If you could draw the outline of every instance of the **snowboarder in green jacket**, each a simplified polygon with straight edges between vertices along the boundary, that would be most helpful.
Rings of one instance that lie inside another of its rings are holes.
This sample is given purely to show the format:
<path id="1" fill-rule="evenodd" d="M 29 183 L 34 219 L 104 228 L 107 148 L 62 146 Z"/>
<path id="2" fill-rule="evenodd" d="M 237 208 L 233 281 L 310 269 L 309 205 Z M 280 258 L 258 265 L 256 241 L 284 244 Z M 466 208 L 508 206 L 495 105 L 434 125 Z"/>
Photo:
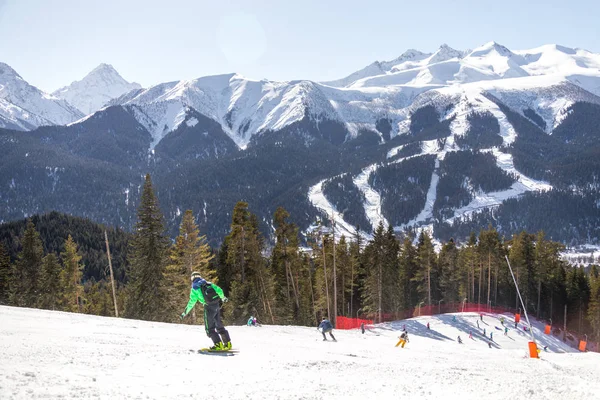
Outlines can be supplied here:
<path id="1" fill-rule="evenodd" d="M 209 350 L 214 351 L 226 351 L 232 348 L 230 337 L 228 332 L 223 325 L 220 314 L 220 302 L 227 302 L 228 300 L 220 287 L 202 278 L 199 272 L 193 272 L 191 275 L 192 287 L 190 293 L 190 298 L 185 311 L 179 316 L 182 320 L 193 308 L 198 301 L 204 306 L 204 319 L 206 334 L 210 337 L 214 344 Z"/>

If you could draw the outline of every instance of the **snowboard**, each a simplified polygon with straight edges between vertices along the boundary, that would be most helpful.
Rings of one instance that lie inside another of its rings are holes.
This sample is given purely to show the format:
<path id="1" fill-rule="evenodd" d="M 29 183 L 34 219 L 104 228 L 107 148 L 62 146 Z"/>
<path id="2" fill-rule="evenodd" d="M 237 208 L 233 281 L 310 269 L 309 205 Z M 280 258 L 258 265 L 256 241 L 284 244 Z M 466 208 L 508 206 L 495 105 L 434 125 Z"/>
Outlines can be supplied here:
<path id="1" fill-rule="evenodd" d="M 239 349 L 223 350 L 215 351 L 207 348 L 203 348 L 198 350 L 194 350 L 190 349 L 190 352 L 195 352 L 199 354 L 211 355 L 224 356 L 232 356 L 239 353 Z"/>

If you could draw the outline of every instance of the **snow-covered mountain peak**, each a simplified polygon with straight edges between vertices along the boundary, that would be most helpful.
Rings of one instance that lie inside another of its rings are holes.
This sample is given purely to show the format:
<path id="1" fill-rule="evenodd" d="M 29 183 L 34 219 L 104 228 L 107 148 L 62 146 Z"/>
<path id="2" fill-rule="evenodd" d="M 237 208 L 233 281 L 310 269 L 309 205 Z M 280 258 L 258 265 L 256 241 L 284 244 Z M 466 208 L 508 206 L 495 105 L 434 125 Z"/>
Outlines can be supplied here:
<path id="1" fill-rule="evenodd" d="M 0 63 L 0 97 L 3 101 L 0 105 L 0 127 L 7 127 L 26 130 L 42 125 L 63 125 L 77 120 L 83 116 L 80 112 L 65 102 L 36 88 L 23 79 L 12 67 L 4 63 Z"/>
<path id="2" fill-rule="evenodd" d="M 82 80 L 73 82 L 68 86 L 59 89 L 53 93 L 56 97 L 64 99 L 87 115 L 96 111 L 105 106 L 109 101 L 126 93 L 132 90 L 142 88 L 138 83 L 131 83 L 125 80 L 111 64 L 102 63 L 85 76 Z"/>
<path id="3" fill-rule="evenodd" d="M 4 80 L 10 78 L 17 78 L 22 80 L 21 76 L 11 67 L 7 64 L 0 62 L 0 79 Z"/>
<path id="4" fill-rule="evenodd" d="M 461 51 L 456 50 L 452 48 L 446 44 L 442 44 L 438 50 L 431 56 L 428 63 L 431 64 L 437 63 L 445 61 L 456 58 L 459 59 L 463 57 L 464 53 Z"/>
<path id="5" fill-rule="evenodd" d="M 491 41 L 475 49 L 468 54 L 468 56 L 473 57 L 479 57 L 484 56 L 492 52 L 495 52 L 500 55 L 504 57 L 510 57 L 514 56 L 514 53 L 504 46 L 499 44 L 495 41 Z"/>

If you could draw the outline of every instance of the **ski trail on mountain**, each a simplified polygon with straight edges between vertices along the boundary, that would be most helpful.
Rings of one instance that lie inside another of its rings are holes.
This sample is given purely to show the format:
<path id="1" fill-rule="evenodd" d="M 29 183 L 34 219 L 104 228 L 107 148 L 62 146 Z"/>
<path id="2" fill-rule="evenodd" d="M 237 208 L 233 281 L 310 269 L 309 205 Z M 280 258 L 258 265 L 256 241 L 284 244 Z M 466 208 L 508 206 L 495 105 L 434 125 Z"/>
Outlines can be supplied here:
<path id="1" fill-rule="evenodd" d="M 389 224 L 387 220 L 382 213 L 381 195 L 369 185 L 369 178 L 372 173 L 377 170 L 378 166 L 376 163 L 363 169 L 361 173 L 354 178 L 353 182 L 365 197 L 365 202 L 363 205 L 366 215 L 374 230 L 381 222 L 386 229 Z"/>
<path id="2" fill-rule="evenodd" d="M 501 152 L 497 147 L 486 151 L 492 153 L 496 159 L 496 165 L 504 171 L 517 177 L 517 181 L 513 183 L 509 189 L 501 191 L 484 193 L 480 192 L 474 193 L 474 199 L 467 205 L 456 210 L 453 217 L 447 219 L 446 222 L 451 223 L 456 219 L 465 216 L 469 216 L 478 211 L 487 208 L 498 207 L 504 201 L 508 199 L 518 197 L 529 191 L 545 191 L 550 190 L 554 187 L 547 182 L 533 179 L 526 176 L 517 171 L 514 165 L 512 154 Z"/>
<path id="3" fill-rule="evenodd" d="M 326 197 L 323 192 L 323 183 L 329 179 L 325 179 L 310 187 L 308 194 L 309 201 L 317 208 L 321 210 L 327 217 L 329 220 L 333 215 L 336 225 L 336 229 L 335 234 L 338 239 L 341 235 L 345 235 L 347 237 L 351 237 L 354 235 L 355 231 L 354 227 L 345 221 L 342 214 L 335 207 Z M 369 238 L 370 234 L 364 233 L 363 236 Z"/>

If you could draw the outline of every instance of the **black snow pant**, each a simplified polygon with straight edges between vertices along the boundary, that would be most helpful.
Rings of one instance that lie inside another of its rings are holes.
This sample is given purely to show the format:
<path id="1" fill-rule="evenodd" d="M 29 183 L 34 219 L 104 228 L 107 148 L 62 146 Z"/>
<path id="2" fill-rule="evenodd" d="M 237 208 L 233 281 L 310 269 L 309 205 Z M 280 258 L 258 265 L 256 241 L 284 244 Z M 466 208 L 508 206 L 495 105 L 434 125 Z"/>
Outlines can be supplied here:
<path id="1" fill-rule="evenodd" d="M 324 332 L 322 332 L 322 334 L 324 338 L 324 340 L 327 340 L 325 333 L 329 333 L 329 334 L 334 341 L 336 340 L 332 333 L 331 329 L 330 331 Z"/>
<path id="2" fill-rule="evenodd" d="M 214 304 L 208 304 L 204 305 L 204 318 L 206 334 L 210 337 L 212 341 L 216 344 L 222 341 L 224 343 L 230 342 L 230 337 L 221 320 L 220 311 L 220 306 L 218 302 Z"/>

